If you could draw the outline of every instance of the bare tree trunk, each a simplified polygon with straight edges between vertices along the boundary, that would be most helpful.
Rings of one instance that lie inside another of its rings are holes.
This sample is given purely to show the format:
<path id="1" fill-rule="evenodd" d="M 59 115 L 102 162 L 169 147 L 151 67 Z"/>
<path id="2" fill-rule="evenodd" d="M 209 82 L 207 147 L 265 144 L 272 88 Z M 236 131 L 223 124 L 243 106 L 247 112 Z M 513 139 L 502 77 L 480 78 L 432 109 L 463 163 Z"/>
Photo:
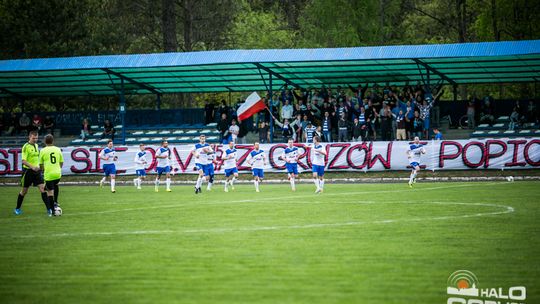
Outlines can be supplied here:
<path id="1" fill-rule="evenodd" d="M 496 4 L 496 0 L 491 0 L 491 9 L 492 27 L 495 41 L 500 41 L 500 33 L 498 29 L 497 16 Z"/>
<path id="2" fill-rule="evenodd" d="M 385 3 L 383 2 L 386 0 L 379 0 L 379 4 L 380 14 L 379 19 L 380 27 L 379 32 L 380 32 L 381 46 L 385 41 L 386 39 L 384 29 L 384 18 L 385 20 L 384 7 Z"/>
<path id="3" fill-rule="evenodd" d="M 183 31 L 184 41 L 184 49 L 187 53 L 188 52 L 193 50 L 193 20 L 192 5 L 192 1 L 190 0 L 184 0 L 184 21 L 183 19 L 184 27 Z"/>
<path id="4" fill-rule="evenodd" d="M 456 0 L 456 9 L 458 17 L 458 43 L 462 43 L 466 41 L 466 31 L 467 33 L 466 26 L 467 26 L 466 21 L 466 0 Z"/>
<path id="5" fill-rule="evenodd" d="M 163 40 L 164 52 L 176 52 L 178 44 L 176 33 L 176 27 L 175 4 L 175 0 L 162 0 L 162 20 Z"/>

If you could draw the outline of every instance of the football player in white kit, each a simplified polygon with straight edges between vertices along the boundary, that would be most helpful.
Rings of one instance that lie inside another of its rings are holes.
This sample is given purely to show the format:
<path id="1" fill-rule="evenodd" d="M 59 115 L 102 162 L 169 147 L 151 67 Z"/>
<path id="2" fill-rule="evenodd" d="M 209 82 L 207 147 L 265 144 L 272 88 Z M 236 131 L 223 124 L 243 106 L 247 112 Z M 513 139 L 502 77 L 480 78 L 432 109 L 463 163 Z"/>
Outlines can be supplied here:
<path id="1" fill-rule="evenodd" d="M 263 150 L 259 149 L 259 142 L 254 142 L 254 150 L 250 153 L 248 157 L 247 162 L 252 168 L 252 173 L 254 177 L 254 183 L 256 191 L 260 193 L 259 184 L 264 177 L 264 166 L 266 166 L 266 157 Z"/>
<path id="2" fill-rule="evenodd" d="M 201 186 L 204 180 L 209 181 L 210 169 L 208 162 L 208 155 L 214 152 L 208 143 L 205 142 L 206 138 L 204 134 L 201 134 L 199 137 L 200 143 L 195 144 L 191 152 L 195 158 L 196 169 L 198 170 L 199 174 L 196 182 L 195 189 L 195 194 L 202 193 Z"/>
<path id="3" fill-rule="evenodd" d="M 115 183 L 116 169 L 115 162 L 119 159 L 115 154 L 115 150 L 113 146 L 113 141 L 108 139 L 107 147 L 102 150 L 99 154 L 99 157 L 103 166 L 104 173 L 105 175 L 100 182 L 100 187 L 103 187 L 103 183 L 105 182 L 107 177 L 111 177 L 110 178 L 111 193 L 115 193 Z"/>
<path id="4" fill-rule="evenodd" d="M 320 138 L 317 136 L 313 136 L 313 146 L 311 150 L 312 171 L 313 173 L 314 182 L 316 186 L 316 193 L 322 193 L 324 188 L 324 182 L 325 162 L 325 158 L 327 154 L 326 149 L 320 143 Z"/>
<path id="5" fill-rule="evenodd" d="M 234 143 L 231 139 L 228 144 L 229 148 L 224 151 L 222 158 L 224 161 L 224 167 L 225 175 L 226 179 L 224 187 L 224 191 L 228 193 L 228 186 L 230 185 L 232 190 L 234 190 L 234 181 L 238 178 L 237 159 L 236 161 L 237 152 L 234 145 Z"/>
<path id="6" fill-rule="evenodd" d="M 288 146 L 284 149 L 283 154 L 279 157 L 286 162 L 286 167 L 288 175 L 288 178 L 290 182 L 292 191 L 296 191 L 295 184 L 295 179 L 298 175 L 298 148 L 294 146 L 294 142 L 291 137 L 288 141 Z"/>
<path id="7" fill-rule="evenodd" d="M 157 149 L 155 155 L 157 163 L 156 169 L 157 175 L 155 182 L 155 192 L 159 192 L 159 187 L 161 175 L 164 173 L 166 174 L 166 191 L 171 192 L 170 186 L 171 184 L 171 174 L 170 176 L 171 168 L 170 160 L 171 158 L 171 152 L 168 146 L 168 142 L 163 139 L 161 147 Z"/>
<path id="8" fill-rule="evenodd" d="M 138 146 L 140 147 L 140 151 L 136 153 L 134 160 L 137 178 L 133 179 L 135 187 L 140 190 L 142 181 L 146 179 L 146 172 L 145 168 L 147 164 L 147 160 L 146 157 L 147 153 L 145 149 L 145 145 L 142 143 Z"/>
<path id="9" fill-rule="evenodd" d="M 413 143 L 409 147 L 407 151 L 407 155 L 412 169 L 408 183 L 411 188 L 414 183 L 416 183 L 416 176 L 420 169 L 420 161 L 421 155 L 426 153 L 426 150 L 420 142 L 419 137 L 415 137 Z"/>

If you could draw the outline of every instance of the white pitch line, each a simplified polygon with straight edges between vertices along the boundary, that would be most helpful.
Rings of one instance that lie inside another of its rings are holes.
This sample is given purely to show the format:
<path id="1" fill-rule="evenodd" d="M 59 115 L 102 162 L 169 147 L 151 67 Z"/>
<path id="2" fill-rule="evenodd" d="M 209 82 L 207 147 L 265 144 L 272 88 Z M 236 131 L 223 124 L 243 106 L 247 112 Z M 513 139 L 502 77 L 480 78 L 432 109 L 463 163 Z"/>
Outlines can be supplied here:
<path id="1" fill-rule="evenodd" d="M 143 230 L 127 231 L 105 232 L 91 232 L 69 233 L 31 235 L 21 235 L 17 236 L 11 235 L 5 235 L 1 237 L 24 238 L 44 238 L 67 237 L 94 236 L 134 235 L 152 235 L 175 234 L 219 233 L 238 232 L 247 232 L 268 231 L 283 230 L 306 229 L 335 227 L 352 226 L 371 224 L 389 224 L 403 222 L 434 221 L 477 217 L 499 215 L 511 213 L 515 211 L 514 207 L 503 205 L 484 203 L 443 202 L 425 202 L 421 203 L 415 202 L 399 202 L 380 202 L 380 204 L 393 203 L 403 203 L 408 204 L 412 203 L 425 204 L 452 205 L 480 206 L 485 207 L 503 208 L 503 211 L 498 211 L 479 213 L 451 216 L 421 217 L 405 219 L 390 219 L 370 221 L 356 221 L 336 223 L 318 223 L 299 225 L 271 226 L 248 227 L 228 228 L 210 228 L 177 230 Z"/>
<path id="2" fill-rule="evenodd" d="M 318 198 L 318 194 L 312 194 L 310 195 L 282 196 L 282 197 L 257 198 L 253 200 L 240 200 L 226 201 L 185 203 L 172 204 L 168 205 L 150 206 L 134 208 L 130 208 L 107 210 L 70 213 L 62 214 L 65 216 L 97 215 L 124 212 L 158 209 L 170 209 L 191 207 L 196 206 L 219 205 L 226 205 L 240 203 L 265 204 L 265 201 L 283 201 L 277 203 L 291 203 L 290 199 L 309 198 Z M 320 197 L 364 194 L 376 194 L 393 193 L 410 192 L 415 190 L 407 188 L 408 189 L 384 190 L 378 190 L 370 191 L 370 190 L 350 192 L 330 193 L 325 193 Z M 466 187 L 474 187 L 479 185 L 472 183 L 469 183 L 460 185 L 440 186 L 418 189 L 422 191 Z M 40 215 L 33 216 L 13 217 L 0 219 L 0 221 L 17 220 L 30 219 L 36 217 L 40 217 Z M 503 183 L 497 182 L 492 183 L 484 183 L 484 185 L 500 185 Z M 314 202 L 309 202 L 305 204 L 311 204 Z M 335 202 L 327 202 L 331 204 Z M 112 202 L 110 205 L 114 205 Z"/>

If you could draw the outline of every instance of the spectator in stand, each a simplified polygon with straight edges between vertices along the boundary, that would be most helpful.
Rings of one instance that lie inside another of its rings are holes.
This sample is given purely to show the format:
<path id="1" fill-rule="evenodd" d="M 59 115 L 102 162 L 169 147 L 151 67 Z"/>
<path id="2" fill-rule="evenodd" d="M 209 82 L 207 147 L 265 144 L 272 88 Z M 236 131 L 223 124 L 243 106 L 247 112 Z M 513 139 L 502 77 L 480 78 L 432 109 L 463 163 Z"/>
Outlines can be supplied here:
<path id="1" fill-rule="evenodd" d="M 513 110 L 509 118 L 510 119 L 509 128 L 508 130 L 513 130 L 518 126 L 519 126 L 520 115 L 516 106 L 514 106 Z"/>
<path id="2" fill-rule="evenodd" d="M 412 136 L 413 138 L 416 137 L 422 138 L 423 129 L 424 123 L 422 119 L 420 117 L 420 113 L 417 111 L 414 112 L 414 117 L 412 123 Z"/>
<path id="3" fill-rule="evenodd" d="M 316 131 L 317 127 L 313 125 L 311 121 L 308 121 L 306 126 L 304 130 L 304 142 L 307 143 L 313 143 L 313 137 Z"/>
<path id="4" fill-rule="evenodd" d="M 92 133 L 90 124 L 88 120 L 89 119 L 84 118 L 82 122 L 81 130 L 81 134 L 80 136 L 83 141 L 85 141 L 91 134 Z"/>
<path id="5" fill-rule="evenodd" d="M 325 111 L 324 116 L 322 122 L 322 127 L 323 137 L 324 142 L 331 142 L 332 140 L 332 123 L 330 115 L 331 114 L 327 111 Z"/>
<path id="6" fill-rule="evenodd" d="M 434 135 L 434 139 L 437 140 L 443 140 L 443 136 L 439 129 L 437 128 L 433 128 Z"/>
<path id="7" fill-rule="evenodd" d="M 34 114 L 32 121 L 32 125 L 31 129 L 37 131 L 39 135 L 41 133 L 43 126 L 43 121 L 41 117 L 37 114 Z"/>
<path id="8" fill-rule="evenodd" d="M 416 105 L 412 102 L 409 100 L 406 104 L 405 113 L 406 111 L 405 118 L 406 124 L 407 138 L 411 140 L 413 139 L 412 135 L 413 125 L 412 123 L 414 119 L 414 114 Z"/>
<path id="9" fill-rule="evenodd" d="M 322 128 L 320 125 L 316 127 L 316 130 L 314 134 L 313 133 L 313 137 L 317 137 L 316 136 L 320 138 L 318 139 L 322 138 L 323 135 Z"/>
<path id="10" fill-rule="evenodd" d="M 261 121 L 259 125 L 258 131 L 259 135 L 259 142 L 262 143 L 268 143 L 270 140 L 270 130 L 269 126 L 265 121 Z"/>
<path id="11" fill-rule="evenodd" d="M 11 113 L 11 115 L 9 119 L 7 121 L 6 126 L 7 128 L 6 135 L 13 136 L 17 133 L 20 128 L 18 124 L 18 121 L 15 113 Z"/>
<path id="12" fill-rule="evenodd" d="M 358 142 L 362 141 L 362 135 L 363 129 L 365 126 L 360 123 L 358 117 L 355 117 L 352 126 L 352 131 L 351 129 L 352 137 L 352 141 Z"/>
<path id="13" fill-rule="evenodd" d="M 281 109 L 280 114 L 280 118 L 283 122 L 285 119 L 290 120 L 293 118 L 293 114 L 294 110 L 293 106 L 290 104 L 289 100 L 285 100 L 285 102 Z"/>
<path id="14" fill-rule="evenodd" d="M 232 119 L 230 127 L 229 126 L 228 131 L 231 136 L 231 140 L 236 144 L 238 141 L 238 136 L 240 132 L 240 128 L 239 127 L 236 123 L 236 119 Z"/>
<path id="15" fill-rule="evenodd" d="M 538 110 L 536 105 L 535 105 L 533 100 L 529 100 L 527 107 L 527 122 L 536 124 L 537 122 L 538 124 Z"/>
<path id="16" fill-rule="evenodd" d="M 361 131 L 362 140 L 365 141 L 369 140 L 369 136 L 368 131 L 369 128 L 367 122 L 367 117 L 366 115 L 364 106 L 361 106 L 360 109 L 360 114 L 358 115 L 358 119 L 360 124 L 362 127 L 362 133 Z"/>
<path id="17" fill-rule="evenodd" d="M 105 120 L 104 124 L 103 131 L 101 138 L 110 137 L 113 142 L 114 140 L 114 138 L 116 130 L 115 131 L 114 127 L 110 121 L 111 120 Z"/>
<path id="18" fill-rule="evenodd" d="M 19 126 L 21 131 L 25 134 L 29 132 L 31 127 L 31 122 L 29 117 L 24 113 L 23 113 L 19 119 Z"/>
<path id="19" fill-rule="evenodd" d="M 492 104 L 491 104 L 490 100 L 486 98 L 484 101 L 481 111 L 480 118 L 480 123 L 482 124 L 486 124 L 493 125 L 495 118 L 493 114 Z"/>
<path id="20" fill-rule="evenodd" d="M 227 114 L 223 113 L 222 112 L 220 121 L 218 122 L 217 129 L 220 133 L 220 142 L 223 142 L 228 136 L 227 131 L 228 133 L 229 125 L 229 121 L 227 117 Z"/>
<path id="21" fill-rule="evenodd" d="M 377 140 L 376 123 L 376 119 L 378 118 L 378 114 L 371 100 L 368 100 L 367 107 L 365 111 L 366 114 L 369 136 L 372 140 Z"/>
<path id="22" fill-rule="evenodd" d="M 405 140 L 407 139 L 406 128 L 406 121 L 405 117 L 409 114 L 408 113 L 404 114 L 402 109 L 400 109 L 396 118 L 396 140 L 400 141 L 401 140 Z"/>
<path id="23" fill-rule="evenodd" d="M 45 117 L 44 123 L 44 127 L 43 127 L 46 133 L 47 134 L 51 134 L 51 136 L 54 132 L 54 128 L 55 124 L 53 117 L 54 116 L 49 115 Z"/>
<path id="24" fill-rule="evenodd" d="M 294 132 L 292 138 L 293 138 L 295 142 L 299 142 L 303 137 L 303 128 L 302 115 L 297 113 L 296 118 L 292 123 L 289 124 L 292 126 Z"/>
<path id="25" fill-rule="evenodd" d="M 348 141 L 348 136 L 349 122 L 346 120 L 345 113 L 342 113 L 338 122 L 338 142 L 344 142 Z"/>
<path id="26" fill-rule="evenodd" d="M 274 119 L 275 124 L 279 126 L 281 128 L 282 136 L 282 142 L 287 142 L 289 138 L 293 138 L 295 131 L 293 127 L 290 123 L 288 119 L 285 119 L 282 123 L 276 119 Z"/>
<path id="27" fill-rule="evenodd" d="M 475 127 L 475 106 L 474 99 L 472 99 L 468 102 L 467 109 L 467 121 L 468 129 L 474 129 Z"/>
<path id="28" fill-rule="evenodd" d="M 214 111 L 215 107 L 214 103 L 207 100 L 205 103 L 204 112 L 205 110 L 205 125 L 207 125 L 213 122 L 214 122 Z"/>
<path id="29" fill-rule="evenodd" d="M 392 124 L 393 118 L 392 113 L 390 109 L 390 106 L 386 106 L 382 109 L 381 118 L 381 132 L 382 140 L 385 141 L 391 141 L 392 139 Z"/>
<path id="30" fill-rule="evenodd" d="M 217 114 L 220 116 L 218 117 L 222 117 L 223 114 L 226 114 L 227 117 L 229 117 L 230 107 L 227 105 L 225 100 L 223 99 L 222 98 L 221 103 L 217 110 Z M 239 103 L 241 103 L 241 100 L 238 100 Z"/>

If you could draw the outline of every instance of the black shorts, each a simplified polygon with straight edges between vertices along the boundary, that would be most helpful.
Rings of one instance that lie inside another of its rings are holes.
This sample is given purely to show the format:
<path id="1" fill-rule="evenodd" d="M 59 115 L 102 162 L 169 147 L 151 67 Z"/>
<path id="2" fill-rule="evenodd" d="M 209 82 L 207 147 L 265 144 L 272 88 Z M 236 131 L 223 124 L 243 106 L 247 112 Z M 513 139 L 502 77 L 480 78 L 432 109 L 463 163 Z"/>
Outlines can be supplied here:
<path id="1" fill-rule="evenodd" d="M 24 188 L 28 188 L 32 185 L 37 186 L 44 183 L 43 177 L 41 173 L 41 171 L 37 172 L 31 169 L 23 169 L 23 173 L 21 181 L 22 185 Z"/>
<path id="2" fill-rule="evenodd" d="M 45 184 L 45 190 L 50 191 L 54 190 L 54 187 L 59 184 L 60 180 L 61 179 L 56 179 L 58 180 L 46 181 Z"/>

